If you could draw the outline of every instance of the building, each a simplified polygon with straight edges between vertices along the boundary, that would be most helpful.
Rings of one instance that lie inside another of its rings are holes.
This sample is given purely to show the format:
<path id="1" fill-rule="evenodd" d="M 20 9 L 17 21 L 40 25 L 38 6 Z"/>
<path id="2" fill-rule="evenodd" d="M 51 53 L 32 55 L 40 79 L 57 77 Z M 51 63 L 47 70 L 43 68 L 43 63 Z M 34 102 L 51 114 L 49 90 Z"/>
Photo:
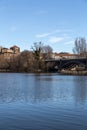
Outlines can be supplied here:
<path id="1" fill-rule="evenodd" d="M 14 45 L 15 46 L 10 47 L 10 51 L 11 49 L 15 55 L 16 54 L 20 53 L 20 48 L 18 46 Z"/>
<path id="2" fill-rule="evenodd" d="M 52 58 L 56 60 L 59 59 L 75 59 L 79 57 L 79 55 L 77 54 L 64 53 L 60 52 L 62 53 L 54 53 L 52 54 Z"/>
<path id="3" fill-rule="evenodd" d="M 20 54 L 20 48 L 15 45 L 16 46 L 13 46 L 9 49 L 10 48 L 0 47 L 0 55 L 3 55 L 4 57 L 9 59 L 11 56 L 15 56 L 19 54 Z"/>

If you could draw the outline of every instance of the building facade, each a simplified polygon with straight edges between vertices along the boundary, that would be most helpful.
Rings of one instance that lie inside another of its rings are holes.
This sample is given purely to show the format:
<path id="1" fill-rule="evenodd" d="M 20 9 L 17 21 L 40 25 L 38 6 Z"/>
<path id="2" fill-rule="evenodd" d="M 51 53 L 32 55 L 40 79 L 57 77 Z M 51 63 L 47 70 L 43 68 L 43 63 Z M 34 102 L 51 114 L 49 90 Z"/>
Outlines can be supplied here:
<path id="1" fill-rule="evenodd" d="M 79 57 L 79 55 L 77 54 L 64 53 L 53 53 L 51 57 L 53 57 L 51 58 L 56 60 L 59 59 L 75 59 Z"/>
<path id="2" fill-rule="evenodd" d="M 15 45 L 15 46 L 10 47 L 10 50 L 9 48 L 1 47 L 0 48 L 0 55 L 2 55 L 6 58 L 9 58 L 14 55 L 15 56 L 19 54 L 20 54 L 20 48 L 19 47 Z"/>

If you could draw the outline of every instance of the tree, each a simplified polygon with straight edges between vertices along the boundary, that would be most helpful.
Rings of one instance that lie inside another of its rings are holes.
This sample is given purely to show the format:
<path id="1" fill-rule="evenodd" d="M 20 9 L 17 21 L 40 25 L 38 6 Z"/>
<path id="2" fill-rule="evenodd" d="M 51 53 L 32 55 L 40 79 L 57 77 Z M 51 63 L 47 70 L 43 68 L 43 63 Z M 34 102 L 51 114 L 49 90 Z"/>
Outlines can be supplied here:
<path id="1" fill-rule="evenodd" d="M 53 51 L 52 47 L 48 45 L 44 45 L 46 46 L 43 46 L 42 51 L 44 60 L 45 59 L 50 59 Z"/>
<path id="2" fill-rule="evenodd" d="M 3 55 L 0 55 L 0 69 L 5 69 L 5 70 L 9 68 L 9 66 L 8 61 L 10 60 L 6 59 Z"/>
<path id="3" fill-rule="evenodd" d="M 87 50 L 87 46 L 86 39 L 84 38 L 76 38 L 75 43 L 75 47 L 74 45 L 73 52 L 76 54 L 80 54 L 78 55 L 86 56 Z"/>
<path id="4" fill-rule="evenodd" d="M 21 68 L 20 72 L 22 69 L 22 71 L 27 72 L 33 72 L 33 64 L 34 60 L 33 55 L 31 51 L 26 50 L 22 52 L 21 51 L 20 60 L 20 70 Z"/>
<path id="5" fill-rule="evenodd" d="M 37 70 L 41 71 L 42 69 L 42 71 L 46 68 L 45 61 L 47 59 L 51 58 L 51 56 L 53 49 L 48 45 L 43 45 L 43 43 L 41 42 L 37 42 L 33 44 L 35 45 L 31 48 L 33 49 L 34 60 L 35 58 L 34 63 L 35 67 L 33 67 Z"/>
<path id="6" fill-rule="evenodd" d="M 16 72 L 33 72 L 34 71 L 33 67 L 34 68 L 33 66 L 34 60 L 32 52 L 27 50 L 22 51 L 18 56 L 16 56 L 11 57 L 10 61 L 11 59 L 10 66 L 10 70 Z"/>
<path id="7" fill-rule="evenodd" d="M 32 46 L 34 58 L 34 66 L 33 66 L 36 72 L 37 71 L 42 71 L 44 67 L 44 63 L 42 53 L 43 43 L 41 42 L 35 42 L 33 48 Z"/>
<path id="8" fill-rule="evenodd" d="M 37 61 L 39 61 L 41 57 L 41 55 L 43 44 L 42 42 L 35 42 L 33 48 L 32 46 L 34 57 Z"/>

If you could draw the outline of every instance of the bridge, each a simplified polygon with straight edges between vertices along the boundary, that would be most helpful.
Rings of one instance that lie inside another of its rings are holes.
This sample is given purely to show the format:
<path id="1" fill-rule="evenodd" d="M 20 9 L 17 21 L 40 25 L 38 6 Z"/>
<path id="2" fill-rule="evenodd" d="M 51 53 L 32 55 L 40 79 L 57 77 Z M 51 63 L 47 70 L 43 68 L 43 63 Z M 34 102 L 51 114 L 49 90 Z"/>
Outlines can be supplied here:
<path id="1" fill-rule="evenodd" d="M 53 59 L 45 60 L 46 64 L 48 68 L 48 69 L 52 70 L 56 70 L 67 69 L 71 69 L 77 66 L 80 67 L 85 67 L 83 68 L 87 69 L 87 58 L 83 57 L 78 57 L 80 58 L 70 59 Z"/>

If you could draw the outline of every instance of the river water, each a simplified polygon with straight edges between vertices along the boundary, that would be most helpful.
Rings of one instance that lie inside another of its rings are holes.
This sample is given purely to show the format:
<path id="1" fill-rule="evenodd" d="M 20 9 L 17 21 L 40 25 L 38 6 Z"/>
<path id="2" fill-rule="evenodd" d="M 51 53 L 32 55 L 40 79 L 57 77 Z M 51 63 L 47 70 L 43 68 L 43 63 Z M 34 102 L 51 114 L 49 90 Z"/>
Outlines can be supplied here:
<path id="1" fill-rule="evenodd" d="M 6 73 L 0 73 L 0 130 L 87 130 L 87 76 L 66 76 L 55 74 L 26 74 Z"/>

